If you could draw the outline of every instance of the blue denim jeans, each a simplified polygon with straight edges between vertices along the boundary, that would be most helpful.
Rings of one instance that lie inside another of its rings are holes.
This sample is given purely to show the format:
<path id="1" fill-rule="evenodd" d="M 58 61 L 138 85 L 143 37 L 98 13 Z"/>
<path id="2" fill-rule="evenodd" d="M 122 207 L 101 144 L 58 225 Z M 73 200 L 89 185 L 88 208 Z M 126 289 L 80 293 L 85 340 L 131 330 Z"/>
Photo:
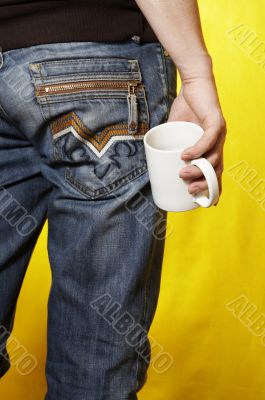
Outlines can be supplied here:
<path id="1" fill-rule="evenodd" d="M 0 377 L 10 368 L 9 356 L 6 350 L 6 342 L 12 331 L 17 299 L 29 260 L 44 222 L 48 219 L 48 249 L 52 280 L 48 303 L 46 375 L 48 388 L 45 400 L 119 400 L 138 399 L 136 394 L 146 381 L 151 349 L 148 333 L 157 305 L 166 230 L 166 213 L 155 206 L 152 198 L 142 138 L 149 128 L 167 121 L 170 107 L 176 95 L 176 70 L 172 59 L 164 51 L 160 43 L 141 43 L 129 40 L 121 43 L 106 43 L 88 42 L 41 45 L 3 52 L 0 58 L 0 309 Z"/>

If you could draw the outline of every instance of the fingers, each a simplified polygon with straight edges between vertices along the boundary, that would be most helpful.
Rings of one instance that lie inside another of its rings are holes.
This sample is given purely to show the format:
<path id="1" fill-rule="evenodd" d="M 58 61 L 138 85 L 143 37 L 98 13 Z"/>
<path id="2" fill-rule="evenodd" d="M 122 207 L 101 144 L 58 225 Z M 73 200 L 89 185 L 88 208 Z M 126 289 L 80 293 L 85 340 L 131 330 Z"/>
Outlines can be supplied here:
<path id="1" fill-rule="evenodd" d="M 196 166 L 190 165 L 189 166 L 182 168 L 179 173 L 179 176 L 184 179 L 197 179 L 203 176 L 203 175 L 202 171 Z M 215 169 L 220 162 L 221 155 L 220 153 L 220 149 L 218 148 L 212 153 L 207 157 L 205 157 L 212 165 Z"/>
<path id="2" fill-rule="evenodd" d="M 189 149 L 192 159 L 198 158 L 202 156 L 210 162 L 214 168 L 218 179 L 220 195 L 222 190 L 222 183 L 223 161 L 223 147 L 225 139 L 226 129 L 225 125 L 220 128 L 218 133 L 216 129 L 205 131 L 204 137 L 207 138 L 203 141 L 203 137 L 193 146 Z M 207 184 L 201 171 L 197 166 L 190 165 L 180 169 L 179 176 L 185 180 L 189 181 L 188 191 L 192 194 L 196 194 L 202 191 L 207 189 Z M 205 136 L 209 134 L 211 138 Z M 204 152 L 204 149 L 209 149 L 209 150 Z M 188 150 L 187 148 L 183 153 Z"/>
<path id="3" fill-rule="evenodd" d="M 210 128 L 212 129 L 207 130 L 197 142 L 192 146 L 185 149 L 182 153 L 181 158 L 186 161 L 189 160 L 201 157 L 203 154 L 207 152 L 214 147 L 219 135 L 217 133 L 215 128 Z"/>
<path id="4" fill-rule="evenodd" d="M 208 187 L 207 183 L 205 179 L 206 178 L 200 178 L 191 181 L 188 186 L 188 190 L 190 194 L 194 195 L 199 193 L 207 189 Z M 223 169 L 223 165 L 224 164 L 220 163 L 216 166 L 215 171 L 218 179 L 219 189 L 219 194 L 221 194 L 222 190 L 222 178 L 221 180 Z"/>
<path id="5" fill-rule="evenodd" d="M 222 118 L 217 120 L 206 128 L 204 133 L 200 139 L 192 146 L 183 150 L 181 157 L 184 161 L 189 161 L 197 158 L 204 157 L 211 163 L 215 170 L 217 176 L 219 187 L 219 194 L 221 194 L 222 190 L 223 155 L 223 147 L 226 135 L 226 125 L 225 120 Z M 180 169 L 179 176 L 188 182 L 188 190 L 190 194 L 195 195 L 205 191 L 209 188 L 201 170 L 197 166 L 190 165 Z"/>
<path id="6" fill-rule="evenodd" d="M 226 129 L 226 125 L 225 121 L 222 117 L 218 122 L 213 123 L 206 128 L 204 133 L 200 139 L 192 146 L 187 148 L 183 151 L 181 156 L 183 160 L 187 161 L 193 159 L 201 157 L 204 154 L 212 150 L 218 141 L 223 143 L 225 139 Z"/>

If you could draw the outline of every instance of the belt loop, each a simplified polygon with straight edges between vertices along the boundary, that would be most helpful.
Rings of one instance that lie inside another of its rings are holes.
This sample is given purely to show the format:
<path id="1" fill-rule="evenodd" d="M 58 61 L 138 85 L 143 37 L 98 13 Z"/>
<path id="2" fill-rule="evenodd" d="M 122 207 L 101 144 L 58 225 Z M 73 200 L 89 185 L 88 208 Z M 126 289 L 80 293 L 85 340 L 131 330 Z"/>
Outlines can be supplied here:
<path id="1" fill-rule="evenodd" d="M 0 45 L 0 70 L 3 66 L 3 55 L 2 48 Z"/>

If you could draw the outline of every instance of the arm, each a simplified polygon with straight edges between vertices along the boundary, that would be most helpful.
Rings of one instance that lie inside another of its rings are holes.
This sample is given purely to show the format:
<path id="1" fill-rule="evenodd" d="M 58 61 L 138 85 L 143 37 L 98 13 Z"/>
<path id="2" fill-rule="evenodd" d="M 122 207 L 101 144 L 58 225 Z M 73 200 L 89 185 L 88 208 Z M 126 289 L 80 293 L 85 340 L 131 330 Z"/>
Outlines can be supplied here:
<path id="1" fill-rule="evenodd" d="M 163 46 L 171 56 L 179 72 L 182 83 L 181 91 L 172 104 L 168 121 L 183 120 L 194 122 L 202 126 L 205 132 L 201 139 L 193 146 L 184 150 L 181 157 L 186 161 L 203 156 L 211 162 L 217 174 L 221 193 L 222 184 L 221 179 L 223 168 L 223 149 L 226 133 L 226 124 L 221 110 L 214 78 L 211 58 L 204 43 L 197 2 L 196 0 L 135 0 Z M 194 166 L 187 166 L 180 171 L 180 177 L 190 180 L 188 188 L 190 193 L 194 194 L 208 188 L 200 170 Z"/>

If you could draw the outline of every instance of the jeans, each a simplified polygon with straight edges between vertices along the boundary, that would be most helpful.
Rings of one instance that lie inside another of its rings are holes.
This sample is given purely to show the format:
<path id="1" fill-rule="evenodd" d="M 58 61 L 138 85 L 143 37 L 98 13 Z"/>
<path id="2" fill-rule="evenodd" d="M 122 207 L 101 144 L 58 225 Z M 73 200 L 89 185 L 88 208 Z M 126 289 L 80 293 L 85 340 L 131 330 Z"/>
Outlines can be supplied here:
<path id="1" fill-rule="evenodd" d="M 44 222 L 48 219 L 48 250 L 52 279 L 48 302 L 46 374 L 47 386 L 46 400 L 120 400 L 137 399 L 137 393 L 146 381 L 151 349 L 148 333 L 157 305 L 166 232 L 167 213 L 156 206 L 152 198 L 142 137 L 148 129 L 167 121 L 170 108 L 176 94 L 176 70 L 173 62 L 160 43 L 140 43 L 133 40 L 117 43 L 92 42 L 60 43 L 33 46 L 1 53 L 0 62 L 0 314 L 0 377 L 10 369 L 10 360 L 5 344 L 12 331 L 17 299 L 29 260 Z"/>

